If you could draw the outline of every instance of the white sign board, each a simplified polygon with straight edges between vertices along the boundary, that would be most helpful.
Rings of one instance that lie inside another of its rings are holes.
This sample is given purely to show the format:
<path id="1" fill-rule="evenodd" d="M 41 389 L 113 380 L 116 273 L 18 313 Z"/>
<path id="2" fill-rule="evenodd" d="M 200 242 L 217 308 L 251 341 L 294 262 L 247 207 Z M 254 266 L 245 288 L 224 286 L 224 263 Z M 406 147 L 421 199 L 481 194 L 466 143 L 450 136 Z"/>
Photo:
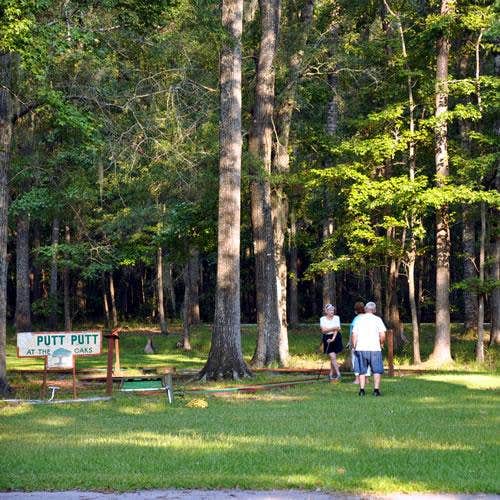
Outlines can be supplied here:
<path id="1" fill-rule="evenodd" d="M 102 344 L 102 333 L 99 331 L 76 331 L 74 332 L 25 332 L 17 334 L 17 349 L 18 357 L 47 357 L 47 369 L 69 369 L 74 367 L 74 356 L 88 356 L 101 354 Z"/>

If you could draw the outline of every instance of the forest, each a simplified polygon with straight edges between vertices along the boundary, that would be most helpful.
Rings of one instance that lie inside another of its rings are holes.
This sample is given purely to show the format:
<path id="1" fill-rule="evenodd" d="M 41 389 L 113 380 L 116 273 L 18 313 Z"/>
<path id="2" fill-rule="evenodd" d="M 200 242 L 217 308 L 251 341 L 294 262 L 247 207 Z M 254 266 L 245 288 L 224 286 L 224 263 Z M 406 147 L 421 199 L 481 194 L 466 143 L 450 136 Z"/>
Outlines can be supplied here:
<path id="1" fill-rule="evenodd" d="M 476 336 L 476 361 L 484 361 L 484 348 L 500 344 L 500 198 L 498 89 L 500 68 L 498 2 L 483 0 L 192 0 L 0 0 L 0 389 L 7 390 L 6 344 L 9 331 L 70 330 L 83 324 L 104 324 L 109 328 L 131 320 L 155 325 L 166 335 L 172 320 L 183 321 L 182 349 L 190 349 L 189 326 L 202 322 L 213 324 L 211 351 L 200 376 L 239 378 L 251 372 L 241 355 L 241 323 L 257 323 L 258 338 L 251 366 L 288 365 L 288 328 L 306 321 L 317 322 L 325 303 L 333 303 L 343 323 L 351 322 L 354 302 L 372 300 L 398 342 L 412 342 L 413 362 L 450 363 L 451 323 L 463 323 L 463 332 Z M 430 360 L 420 359 L 419 323 L 435 323 L 435 341 Z"/>

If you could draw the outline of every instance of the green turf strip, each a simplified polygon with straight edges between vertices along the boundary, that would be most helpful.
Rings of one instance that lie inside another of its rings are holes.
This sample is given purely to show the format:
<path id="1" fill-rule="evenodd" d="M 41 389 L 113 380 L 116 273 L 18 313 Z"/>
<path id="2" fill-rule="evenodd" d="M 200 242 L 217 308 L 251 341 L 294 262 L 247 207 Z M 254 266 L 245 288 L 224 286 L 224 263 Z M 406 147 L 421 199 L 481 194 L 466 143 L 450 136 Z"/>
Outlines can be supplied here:
<path id="1" fill-rule="evenodd" d="M 130 391 L 151 390 L 160 390 L 164 388 L 161 380 L 127 380 L 122 383 L 120 390 L 125 391 Z"/>

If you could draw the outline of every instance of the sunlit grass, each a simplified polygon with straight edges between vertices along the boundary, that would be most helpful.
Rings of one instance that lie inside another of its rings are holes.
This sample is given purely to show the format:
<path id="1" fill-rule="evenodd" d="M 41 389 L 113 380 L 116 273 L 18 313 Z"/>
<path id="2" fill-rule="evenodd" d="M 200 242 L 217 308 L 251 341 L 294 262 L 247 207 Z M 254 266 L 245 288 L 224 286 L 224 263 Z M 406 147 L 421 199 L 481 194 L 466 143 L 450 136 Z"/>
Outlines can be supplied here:
<path id="1" fill-rule="evenodd" d="M 496 377 L 480 374 L 470 374 L 434 374 L 422 375 L 421 378 L 425 380 L 440 382 L 444 382 L 450 384 L 454 384 L 463 386 L 469 389 L 496 390 L 500 390 L 500 377 Z"/>
<path id="2" fill-rule="evenodd" d="M 112 402 L 50 406 L 42 405 L 0 405 L 0 489 L 42 490 L 75 488 L 118 491 L 159 488 L 246 488 L 253 489 L 296 488 L 351 492 L 499 492 L 499 379 L 496 366 L 498 348 L 487 350 L 487 364 L 474 363 L 475 339 L 461 334 L 460 325 L 454 325 L 452 345 L 453 364 L 443 370 L 383 380 L 383 398 L 360 397 L 347 375 L 341 384 L 327 384 L 323 376 L 319 381 L 270 392 L 238 393 L 189 393 L 186 388 L 212 389 L 234 386 L 230 380 L 211 383 L 176 381 L 176 398 L 173 405 L 167 405 L 164 394 L 145 396 L 116 393 Z M 142 367 L 174 366 L 178 371 L 197 371 L 204 365 L 210 348 L 211 329 L 207 324 L 192 328 L 192 351 L 187 353 L 176 347 L 180 335 L 155 336 L 156 354 L 144 354 L 145 336 L 125 334 L 120 341 L 121 368 L 138 371 Z M 291 368 L 327 368 L 325 357 L 317 352 L 320 337 L 315 324 L 289 329 Z M 12 370 L 43 368 L 43 360 L 16 358 L 14 334 L 10 332 L 7 345 L 9 378 L 18 390 L 17 397 L 39 397 L 40 375 L 26 377 Z M 309 375 L 255 373 L 254 378 L 238 381 L 239 386 L 304 379 Z M 256 328 L 252 325 L 241 328 L 244 357 L 249 361 L 255 348 Z M 432 352 L 434 325 L 423 325 L 421 347 L 423 360 Z M 411 339 L 407 328 L 408 343 L 396 354 L 396 365 L 411 371 Z M 106 348 L 100 357 L 78 358 L 77 368 L 105 369 Z M 185 403 L 198 397 L 208 404 L 206 408 L 188 408 Z M 85 395 L 104 395 L 103 385 L 84 389 Z M 57 398 L 71 398 L 71 386 L 62 389 Z"/>
<path id="3" fill-rule="evenodd" d="M 164 395 L 142 396 L 119 394 L 110 402 L 58 406 L 26 405 L 0 407 L 0 489 L 44 490 L 73 488 L 118 491 L 161 488 L 224 488 L 277 489 L 298 488 L 313 490 L 378 493 L 398 492 L 500 492 L 499 466 L 499 377 L 491 374 L 435 374 L 383 379 L 383 398 L 357 397 L 357 387 L 347 381 L 331 385 L 323 381 L 272 392 L 219 396 L 207 394 L 177 397 L 173 405 L 167 405 Z M 208 408 L 187 408 L 185 403 L 194 397 L 201 397 L 208 402 Z"/>

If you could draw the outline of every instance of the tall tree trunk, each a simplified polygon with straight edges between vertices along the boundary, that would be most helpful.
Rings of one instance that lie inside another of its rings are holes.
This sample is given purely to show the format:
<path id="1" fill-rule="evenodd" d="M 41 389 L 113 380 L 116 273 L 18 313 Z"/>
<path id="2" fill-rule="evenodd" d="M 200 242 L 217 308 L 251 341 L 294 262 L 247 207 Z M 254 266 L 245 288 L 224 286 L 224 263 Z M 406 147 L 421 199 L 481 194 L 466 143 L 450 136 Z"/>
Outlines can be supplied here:
<path id="1" fill-rule="evenodd" d="M 396 350 L 400 346 L 402 335 L 402 324 L 400 318 L 397 291 L 397 282 L 399 275 L 400 262 L 395 256 L 386 256 L 387 268 L 386 278 L 387 282 L 385 289 L 385 297 L 384 320 L 389 328 L 393 330 Z M 393 227 L 387 229 L 386 234 L 387 241 L 396 242 L 396 229 Z"/>
<path id="2" fill-rule="evenodd" d="M 418 274 L 417 300 L 417 305 L 418 317 L 421 318 L 421 308 L 424 301 L 424 271 L 426 260 L 422 257 L 417 260 Z"/>
<path id="3" fill-rule="evenodd" d="M 102 294 L 103 304 L 103 308 L 105 315 L 105 324 L 107 328 L 111 324 L 110 311 L 108 296 L 107 291 L 106 276 L 104 272 L 101 276 L 101 284 Z"/>
<path id="4" fill-rule="evenodd" d="M 394 334 L 395 348 L 397 349 L 402 344 L 403 336 L 403 326 L 400 318 L 397 288 L 397 283 L 399 275 L 399 270 L 400 262 L 392 256 L 389 263 L 389 267 L 387 279 L 387 306 L 388 326 L 393 330 Z"/>
<path id="5" fill-rule="evenodd" d="M 411 247 L 408 258 L 408 276 L 409 298 L 411 314 L 412 328 L 413 356 L 413 364 L 421 364 L 420 343 L 420 336 L 417 305 L 415 288 L 415 271 L 416 251 Z"/>
<path id="6" fill-rule="evenodd" d="M 338 85 L 337 77 L 333 74 L 328 74 L 328 81 L 332 94 L 327 105 L 326 128 L 326 135 L 333 136 L 337 133 L 339 120 Z M 337 304 L 336 289 L 336 280 L 334 271 L 329 271 L 323 277 L 323 306 L 329 303 L 337 305 L 337 311 L 340 304 Z M 323 243 L 333 234 L 334 224 L 333 218 L 331 215 L 332 210 L 328 191 L 324 192 L 324 201 L 326 214 L 323 223 Z M 333 39 L 337 40 L 336 28 Z M 328 160 L 326 167 L 329 167 L 331 162 Z M 334 257 L 331 253 L 328 257 Z"/>
<path id="7" fill-rule="evenodd" d="M 484 362 L 484 309 L 485 295 L 482 289 L 479 294 L 478 321 L 478 334 L 476 348 L 476 361 L 480 363 Z M 479 267 L 479 279 L 480 287 L 483 288 L 485 275 L 485 253 L 486 231 L 486 207 L 484 201 L 481 205 L 481 219 L 480 242 Z"/>
<path id="8" fill-rule="evenodd" d="M 132 274 L 129 267 L 123 269 L 121 275 L 119 285 L 118 295 L 120 298 L 120 305 L 122 317 L 128 319 L 129 317 L 129 306 L 131 303 L 131 299 L 128 297 L 133 297 L 133 293 Z M 116 303 L 113 297 L 115 296 L 114 289 L 115 291 L 114 282 L 113 284 L 112 303 Z M 110 294 L 111 292 L 111 282 L 110 284 Z"/>
<path id="9" fill-rule="evenodd" d="M 289 249 L 289 263 L 288 292 L 288 321 L 291 326 L 297 325 L 299 321 L 298 308 L 298 253 L 296 243 L 296 224 L 295 211 L 292 207 L 290 214 L 290 226 Z"/>
<path id="10" fill-rule="evenodd" d="M 281 366 L 287 366 L 289 358 L 288 331 L 287 314 L 287 268 L 285 248 L 285 241 L 288 213 L 288 201 L 283 189 L 279 186 L 272 192 L 272 215 L 274 234 L 275 260 L 276 266 L 276 280 L 278 309 L 280 329 L 278 344 L 278 361 Z"/>
<path id="11" fill-rule="evenodd" d="M 220 74 L 220 123 L 219 146 L 219 177 L 218 236 L 217 280 L 215 303 L 214 323 L 210 350 L 207 362 L 199 374 L 200 378 L 214 379 L 227 378 L 237 379 L 251 374 L 243 358 L 241 346 L 240 293 L 240 224 L 241 202 L 241 164 L 242 142 L 241 111 L 241 65 L 242 61 L 241 46 L 243 7 L 243 0 L 222 0 L 222 25 L 229 38 L 221 47 Z"/>
<path id="12" fill-rule="evenodd" d="M 311 312 L 311 316 L 316 317 L 321 315 L 322 310 L 318 307 L 317 300 L 317 291 L 318 285 L 316 280 L 314 276 L 309 282 L 309 291 Z"/>
<path id="13" fill-rule="evenodd" d="M 138 271 L 138 279 L 140 286 L 139 292 L 140 292 L 139 298 L 139 302 L 140 308 L 143 312 L 145 309 L 146 302 L 145 283 L 146 278 L 145 274 L 145 270 L 141 267 Z"/>
<path id="14" fill-rule="evenodd" d="M 43 295 L 42 292 L 42 272 L 39 266 L 33 258 L 31 263 L 32 281 L 32 297 L 33 301 L 41 299 Z M 36 256 L 36 254 L 41 245 L 40 238 L 40 227 L 38 222 L 36 222 L 32 224 L 33 230 L 33 252 Z"/>
<path id="15" fill-rule="evenodd" d="M 279 359 L 279 340 L 281 328 L 278 306 L 277 285 L 273 225 L 271 209 L 271 188 L 268 176 L 271 171 L 272 133 L 272 121 L 274 105 L 274 59 L 276 52 L 276 43 L 279 26 L 280 5 L 278 0 L 260 0 L 261 37 L 256 77 L 255 96 L 252 125 L 249 132 L 249 142 L 248 149 L 252 159 L 251 208 L 255 262 L 255 275 L 258 337 L 252 365 L 258 367 L 267 366 Z"/>
<path id="16" fill-rule="evenodd" d="M 296 101 L 297 86 L 299 82 L 304 50 L 312 20 L 314 0 L 306 0 L 303 4 L 300 14 L 300 27 L 290 41 L 293 47 L 287 63 L 288 73 L 284 84 L 284 88 L 279 97 L 275 111 L 274 120 L 276 131 L 272 164 L 272 172 L 284 176 L 290 172 L 289 157 L 289 140 L 292 116 Z M 279 354 L 279 364 L 283 366 L 288 364 L 289 354 L 287 319 L 287 268 L 285 250 L 285 236 L 288 218 L 288 199 L 283 185 L 277 184 L 272 193 L 272 211 L 274 234 L 275 255 L 277 270 L 277 283 L 280 329 L 278 346 Z M 296 323 L 296 310 L 292 314 Z M 290 302 L 296 301 L 296 296 Z"/>
<path id="17" fill-rule="evenodd" d="M 382 296 L 383 298 L 382 291 L 382 280 L 379 266 L 369 270 L 369 275 L 372 285 L 372 289 L 373 297 L 379 311 L 383 311 L 385 310 L 383 301 Z"/>
<path id="18" fill-rule="evenodd" d="M 190 290 L 189 308 L 190 324 L 199 324 L 200 322 L 199 288 L 200 280 L 199 275 L 200 261 L 198 249 L 192 248 L 190 252 L 189 267 L 190 277 L 189 284 L 190 282 L 189 292 Z"/>
<path id="19" fill-rule="evenodd" d="M 87 305 L 85 290 L 85 283 L 83 279 L 78 279 L 76 282 L 76 287 L 75 294 L 77 310 L 80 315 L 81 315 L 84 319 L 86 315 Z"/>
<path id="20" fill-rule="evenodd" d="M 65 330 L 70 332 L 72 328 L 71 315 L 70 285 L 70 271 L 68 266 L 65 266 L 63 272 L 63 286 L 64 308 L 64 314 Z M 65 241 L 66 245 L 70 245 L 71 240 L 70 226 L 65 225 Z M 68 258 L 67 254 L 65 258 Z"/>
<path id="21" fill-rule="evenodd" d="M 475 253 L 475 243 L 476 239 L 475 232 L 475 221 L 474 221 L 471 208 L 467 206 L 463 208 L 462 218 L 463 216 L 462 237 L 463 269 L 463 277 L 467 280 L 472 280 L 478 277 L 475 263 L 476 258 Z M 478 323 L 478 296 L 476 291 L 472 287 L 468 290 L 464 290 L 464 323 L 465 331 L 477 333 Z"/>
<path id="22" fill-rule="evenodd" d="M 115 329 L 118 325 L 118 321 L 117 312 L 116 301 L 115 290 L 113 274 L 111 271 L 109 274 L 109 289 L 111 301 L 112 324 Z"/>
<path id="23" fill-rule="evenodd" d="M 244 5 L 243 9 L 244 15 L 244 23 L 251 23 L 255 18 L 257 14 L 259 5 L 259 1 L 257 0 L 244 0 Z"/>
<path id="24" fill-rule="evenodd" d="M 166 283 L 166 288 L 168 292 L 172 309 L 172 316 L 176 318 L 177 312 L 177 306 L 175 293 L 173 273 L 173 264 L 169 261 L 167 261 L 166 264 L 167 269 L 164 275 Z"/>
<path id="25" fill-rule="evenodd" d="M 400 261 L 391 255 L 386 261 L 388 261 L 388 268 L 386 294 L 386 301 L 385 318 L 389 327 L 394 331 L 395 348 L 397 349 L 401 342 L 402 334 L 402 325 L 400 319 L 397 292 L 397 281 L 399 273 Z M 392 39 L 393 28 L 387 13 L 392 13 L 388 3 L 385 0 L 381 6 L 381 18 L 382 28 L 386 35 L 386 40 Z M 385 174 L 387 178 L 391 177 L 393 168 L 392 159 L 386 160 Z M 393 56 L 393 50 L 391 45 L 386 42 L 384 48 L 387 60 L 390 61 Z M 388 228 L 387 235 L 388 240 L 395 240 L 396 228 Z M 402 41 L 403 52 L 405 52 L 404 37 Z"/>
<path id="26" fill-rule="evenodd" d="M 15 75 L 17 68 L 17 59 L 13 53 L 0 53 L 0 60 L 0 395 L 5 395 L 11 391 L 6 375 L 6 324 L 7 302 L 7 270 L 8 266 L 7 255 L 8 229 L 8 207 L 9 201 L 8 180 L 11 158 L 11 152 L 13 125 L 16 104 L 13 97 L 15 94 L 13 90 Z"/>
<path id="27" fill-rule="evenodd" d="M 157 252 L 156 266 L 157 276 L 157 290 L 158 312 L 159 317 L 160 327 L 161 334 L 166 335 L 168 334 L 164 302 L 164 276 L 163 255 L 163 251 L 162 247 L 158 247 Z"/>
<path id="28" fill-rule="evenodd" d="M 172 316 L 176 317 L 177 313 L 177 301 L 175 297 L 174 276 L 174 266 L 171 261 L 167 263 L 168 271 L 167 275 L 168 279 L 167 287 L 170 297 L 170 303 L 172 306 Z"/>
<path id="29" fill-rule="evenodd" d="M 190 337 L 190 332 L 193 318 L 191 314 L 192 308 L 191 300 L 193 296 L 192 292 L 191 294 L 192 280 L 193 276 L 191 272 L 191 261 L 189 260 L 185 265 L 183 273 L 184 283 L 184 293 L 183 316 L 183 325 L 182 346 L 184 350 L 191 350 Z"/>
<path id="30" fill-rule="evenodd" d="M 484 362 L 484 318 L 485 296 L 484 288 L 485 270 L 485 256 L 486 234 L 486 206 L 483 201 L 480 206 L 480 217 L 481 221 L 480 240 L 479 263 L 479 280 L 480 288 L 479 295 L 478 318 L 478 337 L 476 347 L 476 361 L 480 363 Z M 476 42 L 475 51 L 475 78 L 477 105 L 480 112 L 482 112 L 482 98 L 480 88 L 480 50 L 481 40 L 485 30 L 482 28 Z"/>
<path id="31" fill-rule="evenodd" d="M 29 212 L 22 212 L 18 214 L 16 222 L 16 298 L 15 323 L 17 332 L 26 332 L 32 330 L 31 317 L 30 286 L 30 216 Z M 19 154 L 28 161 L 36 169 L 33 159 L 34 147 L 34 120 L 32 120 L 30 126 L 21 131 L 20 135 Z M 30 182 L 22 181 L 19 187 L 21 193 L 30 190 Z"/>
<path id="32" fill-rule="evenodd" d="M 407 264 L 409 299 L 411 314 L 413 345 L 413 360 L 415 364 L 421 363 L 420 348 L 420 338 L 418 315 L 415 292 L 415 264 L 417 252 L 417 242 L 415 234 L 415 228 L 419 222 L 413 210 L 409 218 L 409 228 L 411 232 L 410 241 L 410 247 L 407 253 Z M 407 72 L 408 109 L 409 113 L 409 129 L 411 136 L 408 146 L 408 155 L 409 177 L 411 182 L 415 181 L 416 163 L 416 145 L 413 137 L 415 132 L 415 106 L 413 94 L 413 83 L 410 69 L 408 61 L 404 31 L 399 13 L 392 10 L 387 0 L 384 0 L 384 4 L 388 12 L 396 18 L 397 26 L 401 44 L 402 55 L 404 59 Z"/>
<path id="33" fill-rule="evenodd" d="M 491 312 L 491 324 L 489 345 L 491 346 L 500 344 L 500 286 L 497 285 L 491 293 L 491 304 L 490 308 Z M 500 281 L 500 234 L 498 210 L 493 207 L 493 212 L 496 216 L 491 220 L 496 221 L 495 225 L 496 229 L 494 239 L 492 243 L 492 277 L 498 285 Z M 500 169 L 497 169 L 496 183 L 498 191 L 500 189 Z"/>
<path id="34" fill-rule="evenodd" d="M 490 250 L 492 264 L 491 265 L 491 277 L 495 280 L 497 284 L 500 282 L 500 214 L 498 209 L 493 206 L 491 219 L 494 230 L 491 231 L 493 237 L 490 244 L 491 252 Z M 491 303 L 490 307 L 491 313 L 491 320 L 490 337 L 489 346 L 500 345 L 500 286 L 496 286 L 491 293 Z M 496 166 L 496 174 L 494 182 L 497 191 L 500 191 L 500 160 L 497 159 Z M 500 54 L 496 54 L 494 60 L 494 68 L 496 77 L 500 76 Z M 498 139 L 500 135 L 500 119 L 498 116 L 493 125 L 494 129 L 494 133 Z"/>
<path id="35" fill-rule="evenodd" d="M 338 311 L 338 304 L 336 304 L 336 287 L 335 272 L 328 272 L 324 274 L 322 281 L 322 287 L 323 307 L 327 304 L 332 304 L 336 305 Z M 333 220 L 331 217 L 327 217 L 323 222 L 323 243 L 333 234 Z"/>
<path id="36" fill-rule="evenodd" d="M 51 243 L 53 255 L 52 256 L 50 278 L 50 287 L 49 291 L 50 307 L 49 325 L 51 329 L 55 329 L 57 324 L 58 308 L 58 275 L 57 252 L 59 241 L 60 222 L 58 217 L 53 219 L 52 228 Z"/>
<path id="37" fill-rule="evenodd" d="M 451 352 L 450 311 L 449 298 L 450 276 L 450 234 L 448 205 L 445 205 L 437 209 L 436 218 L 436 292 L 435 313 L 436 333 L 433 351 L 430 358 L 434 363 L 442 364 L 452 361 Z M 437 43 L 436 95 L 435 158 L 437 181 L 438 188 L 444 186 L 449 175 L 448 160 L 447 122 L 448 100 L 448 69 L 450 42 L 446 35 L 442 34 Z M 452 14 L 456 4 L 450 0 L 441 0 L 441 16 L 445 17 Z"/>
<path id="38" fill-rule="evenodd" d="M 470 206 L 464 205 L 462 215 L 462 242 L 463 264 L 463 276 L 465 280 L 472 280 L 477 278 L 475 240 L 475 222 L 473 211 Z M 478 325 L 478 295 L 472 286 L 469 290 L 464 290 L 463 294 L 464 304 L 464 328 L 466 332 L 472 332 L 476 336 Z M 471 128 L 471 124 L 469 120 L 459 119 L 458 123 L 461 147 L 466 154 L 470 154 L 471 145 L 469 135 Z M 458 69 L 459 77 L 462 79 L 468 78 L 469 54 L 468 50 L 464 50 L 459 60 Z M 468 97 L 466 103 L 470 103 L 471 99 Z"/>
<path id="39" fill-rule="evenodd" d="M 26 332 L 31 331 L 30 286 L 29 279 L 29 217 L 23 213 L 17 219 L 16 252 L 16 306 L 15 319 L 17 332 Z"/>

